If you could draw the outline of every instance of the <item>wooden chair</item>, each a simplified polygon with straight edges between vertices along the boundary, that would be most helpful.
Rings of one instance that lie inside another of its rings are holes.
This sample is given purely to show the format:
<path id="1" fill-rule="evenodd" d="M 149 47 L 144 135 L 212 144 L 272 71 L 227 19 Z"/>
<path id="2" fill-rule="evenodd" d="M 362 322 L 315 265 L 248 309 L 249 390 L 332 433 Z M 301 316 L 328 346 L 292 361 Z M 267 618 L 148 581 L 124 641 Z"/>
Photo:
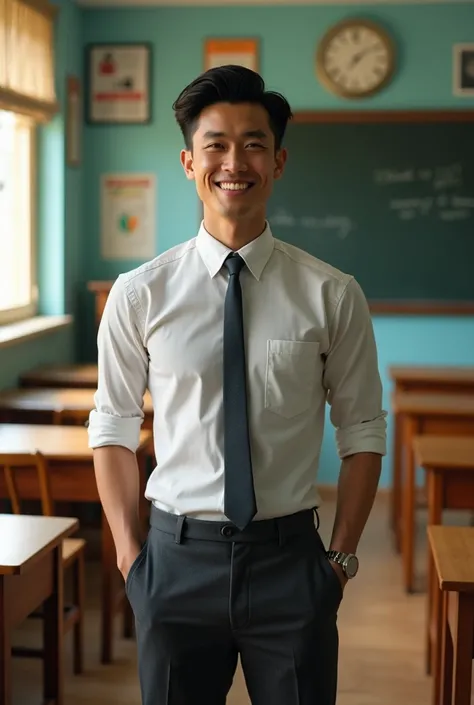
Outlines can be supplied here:
<path id="1" fill-rule="evenodd" d="M 78 518 L 83 528 L 89 527 L 100 528 L 101 518 L 100 505 L 95 502 L 91 512 L 91 507 L 81 503 L 67 502 L 66 507 L 70 515 Z M 52 419 L 52 425 L 78 426 L 87 427 L 89 412 L 83 409 L 57 409 L 53 412 Z"/>
<path id="2" fill-rule="evenodd" d="M 71 568 L 73 572 L 73 605 L 65 606 L 64 621 L 64 635 L 73 629 L 74 633 L 74 654 L 73 659 L 74 673 L 79 674 L 83 671 L 84 638 L 83 625 L 85 610 L 85 564 L 84 557 L 86 541 L 82 539 L 71 539 L 64 539 L 62 551 L 63 563 L 63 570 Z M 54 516 L 52 498 L 50 488 L 47 461 L 40 452 L 22 454 L 18 453 L 10 454 L 0 453 L 0 465 L 3 469 L 8 494 L 14 514 L 21 514 L 20 498 L 18 488 L 17 475 L 22 469 L 33 468 L 37 471 L 42 512 L 43 516 Z M 15 647 L 12 652 L 14 656 L 33 657 L 43 657 L 44 649 L 29 649 L 21 647 Z"/>

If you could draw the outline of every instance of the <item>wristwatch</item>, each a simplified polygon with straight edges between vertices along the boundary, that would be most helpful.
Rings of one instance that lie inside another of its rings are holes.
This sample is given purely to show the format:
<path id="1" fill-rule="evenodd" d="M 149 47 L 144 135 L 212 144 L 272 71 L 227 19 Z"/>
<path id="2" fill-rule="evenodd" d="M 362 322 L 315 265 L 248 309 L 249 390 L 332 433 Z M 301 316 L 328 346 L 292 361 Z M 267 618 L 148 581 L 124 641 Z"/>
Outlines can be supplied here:
<path id="1" fill-rule="evenodd" d="M 341 566 L 345 575 L 349 579 L 354 578 L 358 571 L 359 563 L 357 556 L 354 554 L 341 552 L 333 550 L 329 550 L 326 555 L 331 560 Z"/>

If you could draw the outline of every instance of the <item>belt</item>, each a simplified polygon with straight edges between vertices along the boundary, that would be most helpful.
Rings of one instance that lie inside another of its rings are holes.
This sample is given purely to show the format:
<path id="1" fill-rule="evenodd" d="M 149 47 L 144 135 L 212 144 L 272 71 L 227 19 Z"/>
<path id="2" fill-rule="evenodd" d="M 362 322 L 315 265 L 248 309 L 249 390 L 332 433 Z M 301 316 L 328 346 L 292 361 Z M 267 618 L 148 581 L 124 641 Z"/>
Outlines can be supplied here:
<path id="1" fill-rule="evenodd" d="M 150 517 L 150 525 L 155 529 L 175 536 L 176 543 L 180 543 L 182 538 L 212 541 L 221 541 L 245 543 L 257 543 L 277 541 L 281 544 L 286 537 L 300 534 L 316 530 L 315 519 L 317 515 L 316 508 L 303 511 L 277 518 L 253 521 L 242 531 L 233 524 L 228 522 L 202 520 L 180 515 L 179 516 L 165 512 L 152 505 Z"/>

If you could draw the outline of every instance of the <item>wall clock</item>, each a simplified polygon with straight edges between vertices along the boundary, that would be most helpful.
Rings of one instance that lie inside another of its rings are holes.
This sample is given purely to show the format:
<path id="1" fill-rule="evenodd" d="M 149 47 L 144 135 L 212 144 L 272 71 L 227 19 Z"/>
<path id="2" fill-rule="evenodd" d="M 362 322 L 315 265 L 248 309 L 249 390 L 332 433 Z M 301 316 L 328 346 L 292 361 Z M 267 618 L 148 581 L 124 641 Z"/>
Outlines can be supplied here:
<path id="1" fill-rule="evenodd" d="M 330 29 L 323 37 L 318 47 L 316 61 L 316 71 L 319 79 L 327 89 L 344 98 L 361 98 L 372 96 L 386 86 L 393 75 L 395 67 L 395 48 L 392 39 L 384 29 L 375 23 L 368 20 L 355 18 L 342 21 Z"/>

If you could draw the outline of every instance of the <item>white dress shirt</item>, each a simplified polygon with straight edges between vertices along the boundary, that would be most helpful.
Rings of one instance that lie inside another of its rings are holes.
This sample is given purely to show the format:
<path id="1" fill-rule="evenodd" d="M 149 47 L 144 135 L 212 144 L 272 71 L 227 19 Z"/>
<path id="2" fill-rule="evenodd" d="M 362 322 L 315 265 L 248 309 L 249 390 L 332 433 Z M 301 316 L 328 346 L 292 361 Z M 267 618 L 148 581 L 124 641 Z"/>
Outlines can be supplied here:
<path id="1" fill-rule="evenodd" d="M 258 512 L 255 519 L 277 517 L 316 506 L 320 501 L 316 486 L 319 457 L 324 427 L 326 401 L 330 404 L 330 419 L 336 430 L 337 449 L 340 457 L 359 452 L 386 453 L 386 413 L 382 408 L 382 394 L 373 329 L 366 300 L 355 279 L 295 247 L 273 237 L 268 223 L 263 235 L 239 250 L 247 266 L 241 272 L 246 350 L 249 384 L 249 419 L 254 480 Z M 196 238 L 175 247 L 130 272 L 120 275 L 112 286 L 100 324 L 98 339 L 98 386 L 89 422 L 89 447 L 117 445 L 136 451 L 143 414 L 143 395 L 148 386 L 154 407 L 153 431 L 157 465 L 147 482 L 146 497 L 164 511 L 213 520 L 224 520 L 223 399 L 223 317 L 228 275 L 223 263 L 231 250 L 208 234 L 202 225 Z"/>

